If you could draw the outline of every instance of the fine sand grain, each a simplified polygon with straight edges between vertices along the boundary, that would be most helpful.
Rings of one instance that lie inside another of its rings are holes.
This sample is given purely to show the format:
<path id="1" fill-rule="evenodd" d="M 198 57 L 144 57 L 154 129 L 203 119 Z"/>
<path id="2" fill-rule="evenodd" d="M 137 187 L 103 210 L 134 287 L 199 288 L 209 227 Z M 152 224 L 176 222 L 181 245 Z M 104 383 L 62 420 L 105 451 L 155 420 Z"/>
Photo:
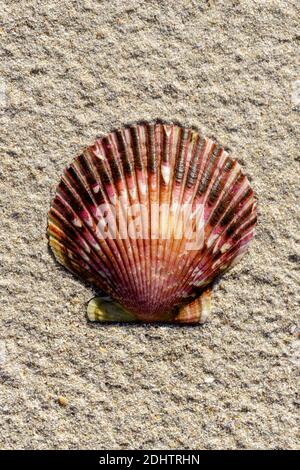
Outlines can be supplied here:
<path id="1" fill-rule="evenodd" d="M 300 363 L 297 291 L 299 287 L 299 127 L 300 91 L 295 90 L 299 83 L 299 2 L 295 0 L 184 0 L 153 1 L 131 0 L 10 0 L 0 2 L 0 201 L 1 207 L 0 244 L 1 266 L 0 293 L 1 304 L 0 355 L 0 447 L 7 449 L 87 449 L 182 449 L 299 448 L 297 421 L 299 404 L 297 376 Z M 173 120 L 200 128 L 226 145 L 239 160 L 249 177 L 259 199 L 259 220 L 256 238 L 245 258 L 215 286 L 212 320 L 203 327 L 109 326 L 89 324 L 85 317 L 86 303 L 95 292 L 57 264 L 47 249 L 46 222 L 50 200 L 64 168 L 79 151 L 97 136 L 125 123 L 154 118 Z"/>

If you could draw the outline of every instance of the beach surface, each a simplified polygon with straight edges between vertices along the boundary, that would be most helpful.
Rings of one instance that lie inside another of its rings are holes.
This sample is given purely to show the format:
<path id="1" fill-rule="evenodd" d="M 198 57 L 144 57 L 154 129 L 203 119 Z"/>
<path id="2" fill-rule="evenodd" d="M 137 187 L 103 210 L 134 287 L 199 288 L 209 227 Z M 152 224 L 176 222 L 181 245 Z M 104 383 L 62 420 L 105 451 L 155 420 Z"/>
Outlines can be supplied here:
<path id="1" fill-rule="evenodd" d="M 299 47 L 299 2 L 291 0 L 204 1 L 68 0 L 12 0 L 0 2 L 0 302 L 0 449 L 299 449 L 299 395 L 300 340 L 299 335 L 299 262 L 300 258 L 299 187 L 299 122 L 300 102 Z M 257 195 L 259 216 L 256 238 L 243 260 L 214 287 L 212 316 L 207 324 L 197 327 L 100 325 L 89 323 L 86 317 L 86 304 L 96 291 L 68 272 L 55 261 L 47 246 L 46 229 L 50 202 L 65 166 L 98 136 L 124 124 L 157 118 L 196 127 L 219 141 L 239 160 Z"/>

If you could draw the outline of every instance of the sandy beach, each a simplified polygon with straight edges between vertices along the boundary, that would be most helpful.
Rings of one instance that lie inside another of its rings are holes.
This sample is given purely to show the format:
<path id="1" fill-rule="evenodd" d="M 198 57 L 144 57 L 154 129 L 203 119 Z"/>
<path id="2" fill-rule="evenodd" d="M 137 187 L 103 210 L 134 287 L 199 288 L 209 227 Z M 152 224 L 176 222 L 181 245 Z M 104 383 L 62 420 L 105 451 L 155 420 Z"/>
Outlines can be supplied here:
<path id="1" fill-rule="evenodd" d="M 0 449 L 299 449 L 299 372 L 300 360 L 299 315 L 300 254 L 299 171 L 300 92 L 299 55 L 299 2 L 295 0 L 168 0 L 164 1 L 108 0 L 11 0 L 0 2 L 0 260 L 1 264 L 0 287 Z M 257 195 L 259 214 L 256 237 L 244 259 L 214 287 L 212 317 L 204 326 L 188 327 L 137 325 L 129 326 L 91 324 L 86 317 L 86 305 L 96 290 L 75 277 L 55 261 L 47 246 L 46 227 L 50 202 L 65 166 L 98 136 L 124 124 L 157 118 L 196 127 L 221 142 L 241 164 Z"/>

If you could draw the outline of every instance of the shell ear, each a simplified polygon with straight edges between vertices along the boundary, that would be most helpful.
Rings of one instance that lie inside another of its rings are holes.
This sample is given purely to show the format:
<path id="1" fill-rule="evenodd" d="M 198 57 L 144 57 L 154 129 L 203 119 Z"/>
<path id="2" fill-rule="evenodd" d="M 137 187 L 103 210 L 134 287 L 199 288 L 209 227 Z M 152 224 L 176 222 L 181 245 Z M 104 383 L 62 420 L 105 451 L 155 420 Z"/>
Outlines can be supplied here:
<path id="1" fill-rule="evenodd" d="M 103 297 L 95 297 L 90 300 L 87 307 L 87 313 L 88 319 L 92 322 L 115 323 L 125 323 L 140 322 L 132 313 L 128 311 L 117 302 L 114 301 L 107 297 Z M 201 324 L 205 323 L 211 311 L 211 288 L 204 291 L 200 296 L 188 304 L 178 309 L 176 316 L 171 319 L 170 316 L 161 322 L 165 323 L 186 324 Z"/>
<path id="2" fill-rule="evenodd" d="M 188 304 L 180 308 L 178 314 L 174 317 L 173 321 L 174 323 L 193 324 L 201 324 L 205 323 L 207 319 L 211 312 L 211 288 L 208 288 L 197 298 Z"/>
<path id="3" fill-rule="evenodd" d="M 100 322 L 127 322 L 125 323 L 138 321 L 135 316 L 124 308 L 118 303 L 109 299 L 101 297 L 95 297 L 89 301 L 87 308 L 87 315 L 89 320 L 93 322 L 97 321 Z"/>

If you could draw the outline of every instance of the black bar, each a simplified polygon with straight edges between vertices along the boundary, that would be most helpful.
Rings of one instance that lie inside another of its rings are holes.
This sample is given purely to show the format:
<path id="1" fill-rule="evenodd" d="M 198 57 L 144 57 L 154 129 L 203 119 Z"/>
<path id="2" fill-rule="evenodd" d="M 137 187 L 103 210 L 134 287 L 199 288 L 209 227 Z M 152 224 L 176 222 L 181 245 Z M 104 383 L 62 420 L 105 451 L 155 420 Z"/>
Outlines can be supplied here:
<path id="1" fill-rule="evenodd" d="M 249 457 L 252 463 L 256 462 L 260 464 L 266 459 L 269 466 L 275 458 L 277 464 L 284 459 L 286 465 L 287 453 L 281 450 L 271 451 L 252 451 L 242 450 L 237 452 L 224 450 L 216 451 L 212 450 L 206 451 L 174 450 L 161 450 L 157 451 L 153 450 L 123 450 L 111 450 L 78 451 L 74 450 L 60 451 L 61 450 L 49 451 L 29 450 L 27 451 L 0 451 L 0 466 L 5 463 L 14 464 L 22 464 L 22 466 L 29 464 L 33 467 L 46 465 L 52 466 L 60 464 L 69 465 L 80 465 L 84 468 L 102 468 L 107 467 L 125 469 L 134 469 L 142 467 L 146 470 L 149 466 L 156 467 L 163 467 L 169 465 L 177 467 L 187 466 L 203 468 L 203 465 L 212 465 L 219 462 L 222 466 L 230 462 L 243 463 L 248 462 Z"/>

